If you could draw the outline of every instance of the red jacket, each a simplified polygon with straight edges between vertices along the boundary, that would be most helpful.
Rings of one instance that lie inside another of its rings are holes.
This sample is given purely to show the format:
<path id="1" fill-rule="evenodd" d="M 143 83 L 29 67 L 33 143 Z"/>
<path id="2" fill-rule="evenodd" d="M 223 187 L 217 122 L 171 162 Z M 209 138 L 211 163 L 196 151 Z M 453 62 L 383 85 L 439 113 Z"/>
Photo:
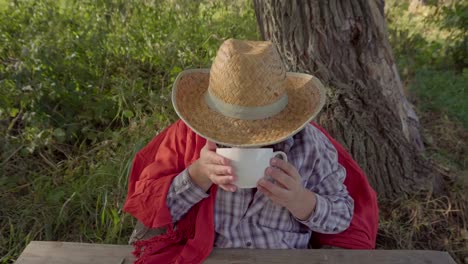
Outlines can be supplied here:
<path id="1" fill-rule="evenodd" d="M 212 250 L 214 242 L 214 204 L 216 197 L 217 186 L 213 185 L 210 191 L 210 196 L 191 208 L 187 214 L 177 222 L 176 229 L 172 225 L 172 218 L 166 203 L 166 196 L 173 178 L 193 162 L 199 158 L 200 150 L 205 144 L 206 140 L 196 134 L 181 121 L 179 120 L 154 138 L 150 143 L 137 153 L 133 163 L 130 175 L 127 199 L 123 209 L 138 219 L 146 226 L 150 228 L 164 227 L 168 228 L 166 234 L 143 241 L 139 241 L 134 244 L 135 248 L 136 263 L 200 263 L 208 257 Z M 374 249 L 378 225 L 378 210 L 376 194 L 370 186 L 364 173 L 343 147 L 328 135 L 323 129 L 312 123 L 324 133 L 337 149 L 339 162 L 346 170 L 347 175 L 344 183 L 354 201 L 354 215 L 349 228 L 340 234 L 325 234 L 313 233 L 312 238 L 313 244 L 333 246 L 352 249 Z"/>

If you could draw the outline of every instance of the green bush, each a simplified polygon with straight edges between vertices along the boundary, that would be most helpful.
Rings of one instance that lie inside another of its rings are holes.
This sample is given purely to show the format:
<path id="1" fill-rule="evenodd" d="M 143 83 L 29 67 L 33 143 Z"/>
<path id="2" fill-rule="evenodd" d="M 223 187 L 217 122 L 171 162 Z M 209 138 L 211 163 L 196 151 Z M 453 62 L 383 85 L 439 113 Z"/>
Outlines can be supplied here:
<path id="1" fill-rule="evenodd" d="M 456 69 L 460 71 L 468 67 L 468 3 L 465 1 L 456 1 L 450 6 L 441 6 L 440 9 L 435 18 L 435 22 L 440 24 L 442 29 L 448 30 L 449 34 L 447 41 L 449 46 L 447 52 L 452 59 Z"/>
<path id="2" fill-rule="evenodd" d="M 0 257 L 0 263 L 12 263 L 30 240 L 55 240 L 103 243 L 126 243 L 133 225 L 132 218 L 121 211 L 126 193 L 127 175 L 135 152 L 160 130 L 175 119 L 170 100 L 171 85 L 176 75 L 183 69 L 208 67 L 220 43 L 229 37 L 251 39 L 258 39 L 254 13 L 251 0 L 230 1 L 197 0 L 148 0 L 136 1 L 114 0 L 0 0 Z M 407 1 L 387 1 L 390 38 L 402 76 L 411 85 L 409 89 L 421 99 L 420 108 L 446 112 L 467 124 L 466 101 L 466 33 L 466 4 L 460 0 L 459 5 L 429 9 L 432 15 L 423 17 L 410 14 L 407 10 Z"/>
<path id="3" fill-rule="evenodd" d="M 248 1 L 178 1 L 70 0 L 10 1 L 0 0 L 0 249 L 1 263 L 11 263 L 30 240 L 61 240 L 112 243 L 126 243 L 132 227 L 132 219 L 121 211 L 126 193 L 127 176 L 134 153 L 162 128 L 175 119 L 170 100 L 172 81 L 181 70 L 189 68 L 209 67 L 221 42 L 229 37 L 257 39 L 257 31 L 252 7 Z"/>
<path id="4" fill-rule="evenodd" d="M 197 4 L 190 1 L 165 2 L 155 1 L 145 1 L 140 4 L 128 1 L 44 1 L 14 1 L 0 12 L 0 34 L 3 40 L 0 49 L 2 63 L 0 83 L 2 90 L 0 119 L 12 121 L 19 116 L 22 124 L 14 124 L 12 128 L 19 128 L 21 135 L 33 127 L 32 133 L 43 132 L 40 139 L 32 137 L 28 147 L 31 151 L 38 145 L 46 144 L 52 140 L 70 143 L 87 137 L 94 142 L 96 134 L 88 131 L 99 131 L 108 126 L 119 127 L 128 124 L 128 119 L 146 113 L 160 112 L 162 119 L 172 115 L 171 111 L 161 113 L 161 106 L 170 106 L 168 95 L 173 77 L 185 68 L 208 67 L 221 41 L 227 37 L 255 38 L 256 31 L 252 18 L 252 9 L 208 1 Z M 22 144 L 27 139 L 21 138 Z"/>
<path id="5" fill-rule="evenodd" d="M 468 95 L 466 90 L 468 59 L 468 1 L 454 1 L 450 4 L 445 4 L 439 1 L 429 1 L 429 4 L 420 7 L 416 10 L 409 11 L 409 1 L 387 1 L 386 13 L 390 40 L 402 79 L 408 84 L 409 91 L 417 97 L 419 108 L 424 111 L 428 110 L 447 113 L 451 118 L 460 120 L 468 129 L 466 106 L 468 104 Z"/>
<path id="6" fill-rule="evenodd" d="M 468 21 L 468 3 L 465 1 L 456 1 L 450 5 L 445 5 L 441 3 L 434 3 L 423 6 L 416 10 L 409 11 L 408 1 L 398 1 L 392 0 L 386 2 L 386 15 L 388 26 L 390 41 L 401 70 L 425 68 L 450 69 L 456 68 L 460 73 L 467 64 L 467 48 L 466 44 L 468 37 L 467 29 Z"/>

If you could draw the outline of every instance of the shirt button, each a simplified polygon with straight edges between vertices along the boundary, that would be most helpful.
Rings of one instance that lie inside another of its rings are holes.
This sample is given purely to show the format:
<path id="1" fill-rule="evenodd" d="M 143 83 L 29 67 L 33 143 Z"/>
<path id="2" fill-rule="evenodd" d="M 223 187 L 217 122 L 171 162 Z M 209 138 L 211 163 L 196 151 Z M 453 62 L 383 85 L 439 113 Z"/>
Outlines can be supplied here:
<path id="1" fill-rule="evenodd" d="M 247 242 L 246 245 L 248 247 L 249 247 L 253 244 L 251 242 Z"/>

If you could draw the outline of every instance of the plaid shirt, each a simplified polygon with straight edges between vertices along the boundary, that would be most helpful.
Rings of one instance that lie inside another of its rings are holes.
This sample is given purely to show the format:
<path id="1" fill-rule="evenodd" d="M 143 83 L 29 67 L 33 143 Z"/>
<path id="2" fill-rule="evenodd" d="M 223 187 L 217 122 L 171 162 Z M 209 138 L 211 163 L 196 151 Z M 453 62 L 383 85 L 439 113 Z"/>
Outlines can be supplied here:
<path id="1" fill-rule="evenodd" d="M 287 154 L 289 162 L 296 167 L 303 180 L 303 186 L 317 194 L 316 210 L 309 219 L 302 221 L 296 218 L 285 208 L 275 204 L 260 192 L 255 192 L 251 189 L 239 189 L 233 193 L 218 189 L 214 212 L 215 231 L 216 233 L 215 246 L 222 248 L 266 248 L 270 249 L 307 248 L 312 232 L 329 233 L 338 233 L 343 231 L 349 226 L 353 213 L 354 203 L 343 183 L 345 176 L 345 169 L 338 163 L 336 150 L 328 139 L 316 128 L 308 124 L 302 131 L 282 142 L 272 146 L 276 150 L 282 150 Z M 192 181 L 186 169 L 173 180 L 166 201 L 174 220 L 179 220 L 193 205 L 210 195 L 205 192 Z"/>

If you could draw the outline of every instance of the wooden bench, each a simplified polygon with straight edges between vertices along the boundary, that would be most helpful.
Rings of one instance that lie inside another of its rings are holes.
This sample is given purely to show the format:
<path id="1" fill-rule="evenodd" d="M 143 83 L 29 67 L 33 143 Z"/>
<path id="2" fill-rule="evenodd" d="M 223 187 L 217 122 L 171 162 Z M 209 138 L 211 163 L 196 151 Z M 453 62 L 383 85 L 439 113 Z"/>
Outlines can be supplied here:
<path id="1" fill-rule="evenodd" d="M 205 263 L 211 264 L 218 263 L 224 264 L 265 263 L 285 263 L 289 264 L 304 263 L 345 263 L 356 264 L 385 263 L 438 264 L 456 264 L 447 252 L 419 250 L 340 250 L 336 249 L 292 250 L 268 250 L 246 249 L 215 249 Z M 90 263 L 109 264 L 122 264 L 133 263 L 132 250 L 132 246 L 122 245 L 92 244 L 82 243 L 60 242 L 50 242 L 32 241 L 25 249 L 16 262 L 18 264 L 86 264 Z"/>

